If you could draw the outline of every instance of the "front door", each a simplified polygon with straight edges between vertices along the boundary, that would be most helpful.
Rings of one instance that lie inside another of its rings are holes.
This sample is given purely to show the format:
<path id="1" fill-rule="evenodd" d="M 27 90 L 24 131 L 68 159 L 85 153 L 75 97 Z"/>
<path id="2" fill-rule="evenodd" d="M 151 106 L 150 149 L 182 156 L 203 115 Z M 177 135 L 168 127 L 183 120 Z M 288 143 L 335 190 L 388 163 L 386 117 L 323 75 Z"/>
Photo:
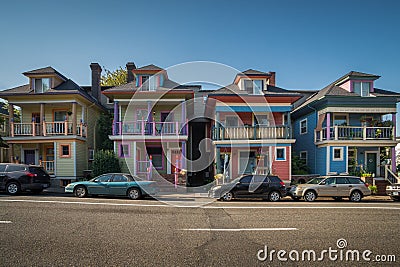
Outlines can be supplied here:
<path id="1" fill-rule="evenodd" d="M 367 153 L 366 156 L 366 171 L 369 173 L 375 174 L 376 176 L 377 160 L 376 161 L 377 154 L 375 153 Z"/>
<path id="2" fill-rule="evenodd" d="M 34 165 L 36 164 L 35 155 L 35 150 L 24 150 L 24 163 L 27 164 Z"/>

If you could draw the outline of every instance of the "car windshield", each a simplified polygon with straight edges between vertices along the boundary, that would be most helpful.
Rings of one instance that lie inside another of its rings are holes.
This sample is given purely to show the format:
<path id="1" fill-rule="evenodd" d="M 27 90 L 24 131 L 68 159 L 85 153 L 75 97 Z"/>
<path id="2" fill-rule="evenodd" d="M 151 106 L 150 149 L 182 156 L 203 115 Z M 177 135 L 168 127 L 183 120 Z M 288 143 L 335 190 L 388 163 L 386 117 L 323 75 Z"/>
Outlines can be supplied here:
<path id="1" fill-rule="evenodd" d="M 311 180 L 306 183 L 308 184 L 318 184 L 325 178 L 315 178 L 311 179 Z"/>

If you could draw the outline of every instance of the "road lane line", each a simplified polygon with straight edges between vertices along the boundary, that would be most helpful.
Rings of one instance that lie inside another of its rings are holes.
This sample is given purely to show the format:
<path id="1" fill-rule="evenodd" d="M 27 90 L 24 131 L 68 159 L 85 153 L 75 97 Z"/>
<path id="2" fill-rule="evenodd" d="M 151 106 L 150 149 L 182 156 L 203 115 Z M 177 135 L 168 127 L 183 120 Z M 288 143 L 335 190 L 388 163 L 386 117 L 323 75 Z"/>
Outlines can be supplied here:
<path id="1" fill-rule="evenodd" d="M 296 228 L 240 228 L 234 229 L 236 228 L 231 229 L 219 228 L 221 229 L 203 228 L 196 228 L 192 229 L 181 229 L 179 230 L 186 231 L 207 231 L 226 232 L 231 232 L 250 231 L 290 231 L 299 230 Z"/>
<path id="2" fill-rule="evenodd" d="M 125 203 L 118 203 L 96 202 L 70 201 L 39 200 L 15 199 L 0 199 L 0 202 L 17 202 L 34 203 L 57 204 L 69 204 L 82 205 L 115 206 L 138 207 L 154 207 L 177 208 L 192 208 L 215 209 L 282 209 L 346 209 L 370 209 L 377 210 L 375 209 L 386 210 L 400 210 L 400 206 L 281 206 L 283 205 L 275 206 L 224 206 L 220 205 L 214 206 L 187 205 L 178 205 L 156 204 Z M 366 202 L 362 205 L 368 205 Z M 375 205 L 372 202 L 371 205 Z"/>
<path id="3" fill-rule="evenodd" d="M 13 222 L 9 221 L 0 221 L 0 224 L 10 224 Z"/>

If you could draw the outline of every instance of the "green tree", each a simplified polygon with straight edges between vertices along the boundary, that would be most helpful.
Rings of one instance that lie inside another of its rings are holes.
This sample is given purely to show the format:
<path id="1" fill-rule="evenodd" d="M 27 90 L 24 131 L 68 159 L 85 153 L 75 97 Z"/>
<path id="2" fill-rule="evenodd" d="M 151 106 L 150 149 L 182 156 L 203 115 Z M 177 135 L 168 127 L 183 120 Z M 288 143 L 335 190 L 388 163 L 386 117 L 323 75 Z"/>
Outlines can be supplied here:
<path id="1" fill-rule="evenodd" d="M 97 149 L 100 150 L 112 150 L 113 148 L 113 142 L 109 139 L 109 135 L 113 134 L 112 133 L 112 124 L 113 120 L 112 116 L 108 113 L 103 113 L 105 114 L 101 114 L 97 122 L 97 130 L 96 128 L 97 134 Z"/>
<path id="2" fill-rule="evenodd" d="M 118 158 L 113 151 L 109 150 L 101 150 L 97 152 L 96 152 L 94 156 L 93 167 L 93 175 L 96 176 L 107 173 L 115 173 L 121 172 L 120 164 Z"/>
<path id="3" fill-rule="evenodd" d="M 128 83 L 127 82 L 127 72 L 126 68 L 119 67 L 119 68 L 113 71 L 112 71 L 105 69 L 105 74 L 101 76 L 101 86 L 116 86 L 124 84 Z"/>
<path id="4" fill-rule="evenodd" d="M 300 159 L 300 157 L 296 155 L 293 155 L 292 158 L 292 174 L 295 175 L 302 175 L 309 174 L 310 170 L 308 166 L 306 165 L 304 160 Z"/>

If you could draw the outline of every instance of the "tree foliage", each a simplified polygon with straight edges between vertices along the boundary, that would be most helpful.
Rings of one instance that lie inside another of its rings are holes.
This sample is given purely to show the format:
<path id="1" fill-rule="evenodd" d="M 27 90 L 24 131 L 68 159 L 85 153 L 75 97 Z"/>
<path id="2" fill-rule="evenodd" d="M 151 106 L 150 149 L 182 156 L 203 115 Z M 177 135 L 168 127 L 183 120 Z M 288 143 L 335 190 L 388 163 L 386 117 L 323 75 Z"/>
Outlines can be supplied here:
<path id="1" fill-rule="evenodd" d="M 112 133 L 112 124 L 113 120 L 112 116 L 108 113 L 103 113 L 105 114 L 101 114 L 97 122 L 97 149 L 100 150 L 112 150 L 113 148 L 113 142 L 109 139 L 109 135 L 113 134 Z"/>
<path id="2" fill-rule="evenodd" d="M 121 172 L 120 164 L 118 158 L 113 151 L 109 150 L 101 150 L 97 152 L 96 152 L 94 156 L 93 167 L 93 175 L 96 176 L 107 173 L 116 173 Z"/>
<path id="3" fill-rule="evenodd" d="M 295 175 L 302 175 L 309 174 L 310 170 L 308 166 L 306 164 L 304 160 L 300 159 L 300 157 L 296 155 L 293 155 L 292 158 L 292 174 Z"/>
<path id="4" fill-rule="evenodd" d="M 105 69 L 105 74 L 101 76 L 101 86 L 116 86 L 124 84 L 128 83 L 127 82 L 127 72 L 126 68 L 122 68 L 121 65 L 119 68 L 113 71 L 112 71 Z"/>

